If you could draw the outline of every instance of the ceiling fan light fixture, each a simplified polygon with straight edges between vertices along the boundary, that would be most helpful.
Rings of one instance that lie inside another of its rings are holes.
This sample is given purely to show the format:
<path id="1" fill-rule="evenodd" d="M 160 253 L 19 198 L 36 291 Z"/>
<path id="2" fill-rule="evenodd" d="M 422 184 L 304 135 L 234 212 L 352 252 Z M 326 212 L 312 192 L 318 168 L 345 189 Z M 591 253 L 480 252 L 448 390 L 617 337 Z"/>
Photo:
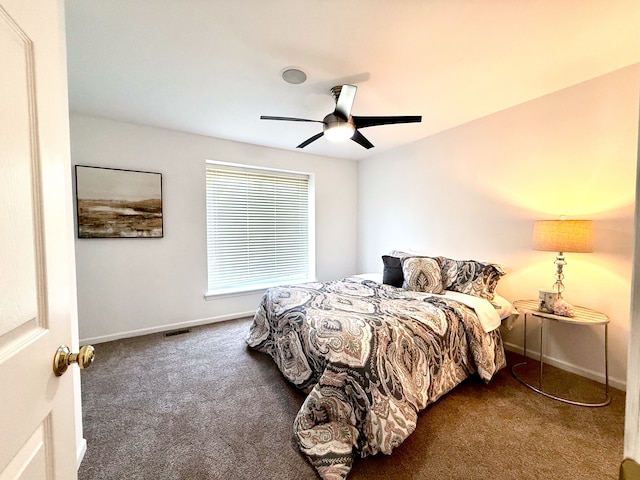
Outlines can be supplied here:
<path id="1" fill-rule="evenodd" d="M 331 142 L 340 142 L 352 138 L 355 132 L 355 126 L 351 118 L 347 120 L 332 112 L 323 119 L 324 126 L 323 127 L 324 136 Z"/>
<path id="2" fill-rule="evenodd" d="M 353 125 L 349 123 L 343 123 L 334 126 L 326 127 L 324 131 L 324 134 L 327 139 L 332 142 L 338 142 L 346 140 L 352 138 L 355 132 L 355 129 Z"/>

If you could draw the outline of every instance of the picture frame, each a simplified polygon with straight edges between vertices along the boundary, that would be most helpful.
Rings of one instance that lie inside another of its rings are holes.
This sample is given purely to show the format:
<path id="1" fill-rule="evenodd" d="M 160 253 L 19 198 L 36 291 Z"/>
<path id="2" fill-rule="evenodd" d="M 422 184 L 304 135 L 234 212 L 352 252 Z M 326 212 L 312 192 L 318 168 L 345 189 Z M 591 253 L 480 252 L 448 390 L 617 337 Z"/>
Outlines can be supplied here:
<path id="1" fill-rule="evenodd" d="M 75 165 L 77 226 L 78 238 L 163 238 L 162 173 L 79 165 Z"/>

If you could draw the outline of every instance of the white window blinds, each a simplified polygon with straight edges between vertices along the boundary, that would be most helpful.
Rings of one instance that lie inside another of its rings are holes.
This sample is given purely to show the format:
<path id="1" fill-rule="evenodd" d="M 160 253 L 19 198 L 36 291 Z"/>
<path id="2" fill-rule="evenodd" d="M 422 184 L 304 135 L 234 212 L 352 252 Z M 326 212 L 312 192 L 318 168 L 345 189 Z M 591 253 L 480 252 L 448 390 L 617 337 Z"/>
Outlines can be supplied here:
<path id="1" fill-rule="evenodd" d="M 208 293 L 212 294 L 261 288 L 279 284 L 311 280 L 312 274 L 310 258 L 310 182 L 309 175 L 277 171 L 207 163 L 206 176 L 208 279 Z"/>

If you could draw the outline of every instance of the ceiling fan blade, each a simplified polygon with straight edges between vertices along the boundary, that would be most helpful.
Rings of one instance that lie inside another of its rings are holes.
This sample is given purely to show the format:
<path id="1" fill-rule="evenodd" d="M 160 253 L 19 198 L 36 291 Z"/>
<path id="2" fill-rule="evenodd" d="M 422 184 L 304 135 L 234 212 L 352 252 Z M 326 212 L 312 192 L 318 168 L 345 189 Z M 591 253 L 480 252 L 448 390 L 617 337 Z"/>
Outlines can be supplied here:
<path id="1" fill-rule="evenodd" d="M 352 108 L 356 93 L 357 87 L 353 85 L 341 85 L 340 93 L 336 101 L 336 106 L 335 111 L 341 115 L 346 119 L 350 117 Z"/>
<path id="2" fill-rule="evenodd" d="M 303 148 L 310 144 L 324 135 L 324 132 L 320 132 L 320 133 L 313 136 L 306 140 L 296 147 L 297 148 Z"/>
<path id="3" fill-rule="evenodd" d="M 362 128 L 379 125 L 407 123 L 416 123 L 421 122 L 422 116 L 352 116 L 356 128 Z"/>
<path id="4" fill-rule="evenodd" d="M 362 146 L 367 149 L 373 148 L 374 146 L 372 143 L 357 130 L 356 130 L 351 138 L 354 141 Z"/>
<path id="5" fill-rule="evenodd" d="M 307 122 L 324 123 L 323 121 L 317 120 L 305 119 L 293 117 L 268 116 L 263 115 L 259 118 L 265 120 L 275 120 L 288 121 Z"/>

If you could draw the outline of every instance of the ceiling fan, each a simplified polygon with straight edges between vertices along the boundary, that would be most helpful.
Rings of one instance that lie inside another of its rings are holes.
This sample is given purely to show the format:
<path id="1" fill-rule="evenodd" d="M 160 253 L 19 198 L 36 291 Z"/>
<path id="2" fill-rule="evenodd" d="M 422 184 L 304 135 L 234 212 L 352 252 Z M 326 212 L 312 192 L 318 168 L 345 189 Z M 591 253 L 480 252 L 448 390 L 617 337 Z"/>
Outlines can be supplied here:
<path id="1" fill-rule="evenodd" d="M 274 120 L 323 123 L 323 131 L 302 142 L 297 148 L 303 148 L 323 136 L 332 141 L 351 139 L 368 150 L 374 146 L 369 140 L 360 133 L 358 129 L 379 125 L 421 122 L 422 116 L 352 116 L 351 112 L 357 89 L 355 85 L 338 85 L 331 88 L 331 93 L 336 103 L 335 111 L 325 116 L 323 120 L 314 120 L 291 117 L 271 116 L 262 115 L 260 118 L 264 120 Z"/>

